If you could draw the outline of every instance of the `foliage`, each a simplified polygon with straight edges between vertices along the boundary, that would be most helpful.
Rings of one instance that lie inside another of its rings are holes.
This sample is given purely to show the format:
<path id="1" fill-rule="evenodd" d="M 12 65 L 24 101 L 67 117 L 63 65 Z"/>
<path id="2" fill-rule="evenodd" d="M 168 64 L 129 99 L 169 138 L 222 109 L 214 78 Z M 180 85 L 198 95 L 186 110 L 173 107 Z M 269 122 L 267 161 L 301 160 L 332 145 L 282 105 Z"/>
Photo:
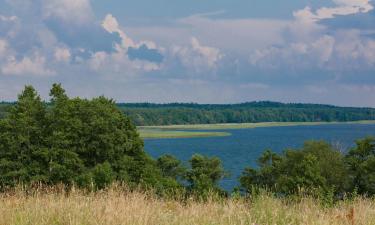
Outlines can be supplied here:
<path id="1" fill-rule="evenodd" d="M 94 183 L 97 187 L 102 188 L 114 180 L 126 182 L 134 186 L 140 184 L 162 187 L 163 179 L 159 179 L 162 175 L 156 164 L 143 150 L 143 142 L 139 136 L 134 125 L 130 121 L 117 107 L 113 101 L 102 97 L 95 98 L 91 100 L 68 97 L 60 85 L 54 84 L 51 90 L 51 103 L 47 106 L 40 98 L 32 86 L 27 86 L 19 96 L 17 103 L 11 107 L 8 115 L 0 121 L 0 187 L 12 186 L 20 182 L 27 184 L 37 182 L 52 184 L 62 183 L 69 184 L 76 183 L 85 186 Z"/>
<path id="2" fill-rule="evenodd" d="M 245 169 L 240 179 L 241 186 L 245 192 L 251 193 L 259 188 L 268 190 L 280 195 L 298 194 L 302 191 L 306 193 L 315 194 L 320 192 L 327 193 L 334 190 L 334 194 L 338 195 L 342 194 L 347 190 L 348 182 L 348 173 L 342 153 L 335 149 L 330 145 L 322 141 L 310 141 L 305 143 L 301 149 L 288 149 L 281 154 L 276 154 L 269 150 L 264 152 L 262 156 L 258 159 L 258 169 L 248 168 Z"/>
<path id="3" fill-rule="evenodd" d="M 375 120 L 375 109 L 368 108 L 337 107 L 328 105 L 308 104 L 286 104 L 274 102 L 251 102 L 247 103 L 237 104 L 207 105 L 182 103 L 160 104 L 141 103 L 127 104 L 118 104 L 121 109 L 132 119 L 137 126 L 169 125 L 176 124 L 204 124 L 227 123 L 247 123 L 270 122 L 328 122 L 337 121 L 341 122 L 348 121 L 371 120 Z"/>
<path id="4" fill-rule="evenodd" d="M 356 141 L 356 147 L 350 150 L 346 158 L 350 173 L 350 178 L 352 186 L 352 189 L 354 189 L 360 194 L 375 195 L 375 138 L 369 137 L 364 139 Z"/>
<path id="5" fill-rule="evenodd" d="M 187 172 L 185 176 L 188 183 L 189 184 L 188 189 L 192 192 L 200 195 L 204 195 L 208 193 L 213 192 L 221 193 L 222 191 L 217 183 L 226 175 L 224 170 L 220 159 L 216 157 L 210 158 L 197 154 L 193 155 L 190 161 L 191 169 Z"/>

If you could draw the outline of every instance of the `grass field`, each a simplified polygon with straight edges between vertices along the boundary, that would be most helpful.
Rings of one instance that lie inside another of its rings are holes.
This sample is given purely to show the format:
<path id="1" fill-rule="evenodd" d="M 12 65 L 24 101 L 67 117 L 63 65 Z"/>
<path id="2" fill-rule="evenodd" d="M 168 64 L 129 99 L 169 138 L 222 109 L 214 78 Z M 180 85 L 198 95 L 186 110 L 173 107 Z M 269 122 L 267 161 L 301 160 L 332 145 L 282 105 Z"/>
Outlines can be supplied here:
<path id="1" fill-rule="evenodd" d="M 232 134 L 229 132 L 209 132 L 209 130 L 223 130 L 240 129 L 244 129 L 266 127 L 296 126 L 309 126 L 318 125 L 341 124 L 375 124 L 375 121 L 356 121 L 352 122 L 275 122 L 253 123 L 226 124 L 204 124 L 182 125 L 155 126 L 141 126 L 137 128 L 142 138 L 147 139 L 179 138 L 188 138 L 211 137 L 229 136 Z"/>
<path id="2" fill-rule="evenodd" d="M 263 127 L 269 127 L 292 126 L 307 126 L 318 125 L 341 124 L 375 124 L 375 121 L 354 121 L 352 122 L 275 122 L 253 123 L 242 123 L 234 124 L 236 123 L 228 124 L 201 124 L 183 125 L 179 125 L 157 126 L 147 126 L 139 127 L 142 129 L 148 129 L 171 130 L 215 130 L 238 129 L 243 129 Z"/>
<path id="3" fill-rule="evenodd" d="M 196 138 L 209 137 L 213 137 L 230 136 L 231 134 L 227 132 L 198 132 L 180 131 L 168 130 L 156 129 L 148 128 L 144 128 L 142 129 L 138 129 L 138 130 L 140 134 L 141 138 L 148 139 L 153 139 L 174 138 Z"/>
<path id="4" fill-rule="evenodd" d="M 359 198 L 353 201 L 342 202 L 332 208 L 325 208 L 315 200 L 308 198 L 293 202 L 274 198 L 267 195 L 262 195 L 251 201 L 230 199 L 226 200 L 212 200 L 205 202 L 199 202 L 192 200 L 185 202 L 173 200 L 165 200 L 140 192 L 132 192 L 115 189 L 100 192 L 85 194 L 76 190 L 68 194 L 62 191 L 35 191 L 26 195 L 24 191 L 18 191 L 0 194 L 0 225 L 35 225 L 56 225 L 60 224 L 69 225 L 118 225 L 122 224 L 141 225 L 240 225 L 250 224 L 265 225 L 269 224 L 286 225 L 368 225 L 375 224 L 375 200 Z"/>

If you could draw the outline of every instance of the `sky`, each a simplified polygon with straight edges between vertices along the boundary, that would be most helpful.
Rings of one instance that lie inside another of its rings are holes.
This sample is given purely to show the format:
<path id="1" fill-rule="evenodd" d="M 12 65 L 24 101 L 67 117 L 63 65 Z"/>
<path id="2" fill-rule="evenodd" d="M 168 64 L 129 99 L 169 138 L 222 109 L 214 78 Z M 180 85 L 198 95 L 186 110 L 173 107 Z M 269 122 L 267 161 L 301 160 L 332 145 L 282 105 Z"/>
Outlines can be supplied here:
<path id="1" fill-rule="evenodd" d="M 267 100 L 285 102 L 317 103 L 347 106 L 375 107 L 375 2 L 370 0 L 204 0 L 5 0 L 0 0 L 0 101 L 14 101 L 25 85 L 33 85 L 44 99 L 48 100 L 49 89 L 53 83 L 61 83 L 69 95 L 87 98 L 103 95 L 119 102 L 146 102 L 165 103 L 169 102 L 232 103 Z"/>

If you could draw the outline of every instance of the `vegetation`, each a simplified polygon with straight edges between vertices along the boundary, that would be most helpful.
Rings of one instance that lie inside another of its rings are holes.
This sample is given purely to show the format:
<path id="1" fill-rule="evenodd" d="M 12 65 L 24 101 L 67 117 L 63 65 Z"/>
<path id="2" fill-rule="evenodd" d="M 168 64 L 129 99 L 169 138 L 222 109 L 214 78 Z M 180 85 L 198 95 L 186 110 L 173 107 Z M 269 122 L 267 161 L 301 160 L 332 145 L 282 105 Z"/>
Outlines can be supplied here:
<path id="1" fill-rule="evenodd" d="M 253 102 L 238 104 L 227 104 L 217 105 L 180 103 L 164 104 L 137 103 L 129 104 L 122 103 L 116 105 L 138 126 L 154 126 L 184 124 L 211 124 L 234 123 L 249 123 L 272 122 L 341 122 L 367 120 L 375 120 L 375 109 L 371 108 L 336 107 L 336 106 L 313 104 L 287 104 L 265 101 L 267 102 Z M 0 103 L 0 118 L 6 114 L 6 109 L 10 103 Z"/>
<path id="2" fill-rule="evenodd" d="M 323 141 L 308 141 L 301 149 L 286 149 L 281 155 L 268 150 L 258 159 L 258 167 L 245 169 L 240 179 L 240 187 L 231 193 L 221 190 L 219 182 L 227 175 L 219 158 L 195 155 L 185 164 L 169 154 L 154 160 L 144 151 L 142 139 L 129 117 L 125 116 L 112 100 L 100 97 L 91 100 L 68 97 L 61 85 L 54 84 L 50 93 L 51 98 L 48 104 L 43 102 L 33 87 L 27 85 L 19 96 L 17 102 L 8 106 L 8 112 L 0 123 L 0 224 L 118 224 L 122 223 L 137 224 L 330 224 L 371 224 L 375 218 L 374 207 L 375 185 L 375 138 L 369 137 L 357 141 L 355 147 L 346 152 L 340 151 L 333 146 Z"/>
<path id="3" fill-rule="evenodd" d="M 140 135 L 141 138 L 146 139 L 153 139 L 174 138 L 191 138 L 210 137 L 217 137 L 230 136 L 231 134 L 227 132 L 195 132 L 183 131 L 167 130 L 163 129 L 147 128 L 141 128 L 137 131 L 139 131 Z"/>
<path id="4" fill-rule="evenodd" d="M 48 105 L 42 101 L 33 87 L 27 86 L 19 96 L 17 102 L 9 108 L 9 112 L 5 118 L 0 120 L 0 189 L 5 189 L 16 186 L 20 183 L 27 185 L 37 183 L 41 183 L 49 185 L 64 184 L 70 186 L 74 184 L 87 189 L 102 189 L 115 181 L 125 183 L 131 187 L 151 188 L 163 193 L 178 191 L 194 192 L 196 188 L 211 190 L 217 190 L 217 179 L 211 176 L 211 171 L 222 171 L 222 166 L 220 160 L 197 156 L 193 156 L 190 169 L 186 169 L 186 174 L 179 180 L 163 174 L 156 161 L 147 155 L 143 148 L 143 142 L 131 121 L 118 109 L 113 101 L 102 97 L 95 98 L 91 100 L 77 98 L 69 99 L 61 85 L 54 84 L 50 92 L 51 100 Z M 207 177 L 207 185 L 203 188 L 199 177 Z M 195 164 L 197 158 L 202 160 L 201 164 Z M 200 168 L 206 165 L 213 166 L 206 169 Z M 212 165 L 212 160 L 218 163 Z"/>
<path id="5" fill-rule="evenodd" d="M 156 126 L 165 125 L 188 124 L 210 124 L 233 123 L 248 123 L 271 122 L 331 122 L 335 121 L 340 122 L 366 120 L 375 120 L 375 109 L 369 108 L 335 107 L 337 106 L 310 104 L 286 104 L 274 102 L 252 102 L 248 103 L 227 105 L 211 105 L 189 104 L 180 103 L 166 104 L 152 104 L 146 103 L 124 104 L 117 104 L 131 119 L 138 126 Z"/>
<path id="6" fill-rule="evenodd" d="M 0 224 L 31 224 L 48 225 L 52 224 L 89 225 L 116 225 L 120 224 L 149 225 L 157 224 L 162 225 L 203 225 L 212 224 L 219 225 L 250 224 L 307 225 L 374 225 L 375 217 L 375 200 L 358 198 L 341 202 L 332 207 L 328 208 L 321 204 L 318 200 L 310 198 L 303 198 L 299 201 L 275 198 L 268 194 L 262 194 L 251 200 L 243 199 L 218 199 L 214 196 L 207 201 L 198 201 L 191 199 L 184 201 L 169 199 L 161 199 L 151 193 L 136 191 L 130 191 L 125 188 L 115 186 L 103 192 L 87 193 L 77 190 L 66 191 L 57 188 L 48 190 L 38 189 L 34 191 L 17 190 L 4 194 L 0 194 Z"/>
<path id="7" fill-rule="evenodd" d="M 344 124 L 375 124 L 375 120 L 371 121 L 361 121 L 339 122 L 272 122 L 250 123 L 243 123 L 221 124 L 197 124 L 175 125 L 153 126 L 143 126 L 139 127 L 140 131 L 157 131 L 161 132 L 177 130 L 219 130 L 242 129 L 256 128 L 265 127 L 269 127 L 292 126 L 308 126 L 321 125 Z"/>
<path id="8" fill-rule="evenodd" d="M 308 194 L 331 201 L 341 199 L 349 193 L 359 194 L 366 196 L 373 196 L 375 192 L 374 186 L 375 182 L 375 139 L 370 137 L 357 141 L 356 146 L 345 155 L 340 151 L 323 141 L 316 141 L 306 142 L 304 146 L 300 149 L 288 149 L 281 154 L 277 154 L 269 150 L 265 151 L 262 156 L 258 159 L 258 168 L 246 168 L 240 180 L 242 189 L 251 195 L 262 189 L 268 190 L 279 196 L 285 196 L 299 194 Z"/>

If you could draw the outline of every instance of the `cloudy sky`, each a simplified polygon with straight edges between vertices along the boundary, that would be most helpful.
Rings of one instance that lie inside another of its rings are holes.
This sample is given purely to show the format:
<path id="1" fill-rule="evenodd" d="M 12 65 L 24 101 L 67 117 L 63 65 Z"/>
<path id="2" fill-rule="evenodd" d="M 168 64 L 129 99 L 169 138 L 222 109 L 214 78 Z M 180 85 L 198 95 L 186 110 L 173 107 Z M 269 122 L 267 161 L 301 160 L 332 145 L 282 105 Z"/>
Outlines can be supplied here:
<path id="1" fill-rule="evenodd" d="M 8 0 L 0 0 L 0 100 L 14 100 L 25 84 L 33 84 L 47 100 L 49 87 L 55 82 L 61 82 L 71 96 L 89 97 L 104 95 L 113 98 L 119 102 L 172 102 L 231 103 L 259 100 L 295 102 L 324 103 L 347 106 L 375 106 L 375 2 L 367 0 L 208 0 Z"/>

